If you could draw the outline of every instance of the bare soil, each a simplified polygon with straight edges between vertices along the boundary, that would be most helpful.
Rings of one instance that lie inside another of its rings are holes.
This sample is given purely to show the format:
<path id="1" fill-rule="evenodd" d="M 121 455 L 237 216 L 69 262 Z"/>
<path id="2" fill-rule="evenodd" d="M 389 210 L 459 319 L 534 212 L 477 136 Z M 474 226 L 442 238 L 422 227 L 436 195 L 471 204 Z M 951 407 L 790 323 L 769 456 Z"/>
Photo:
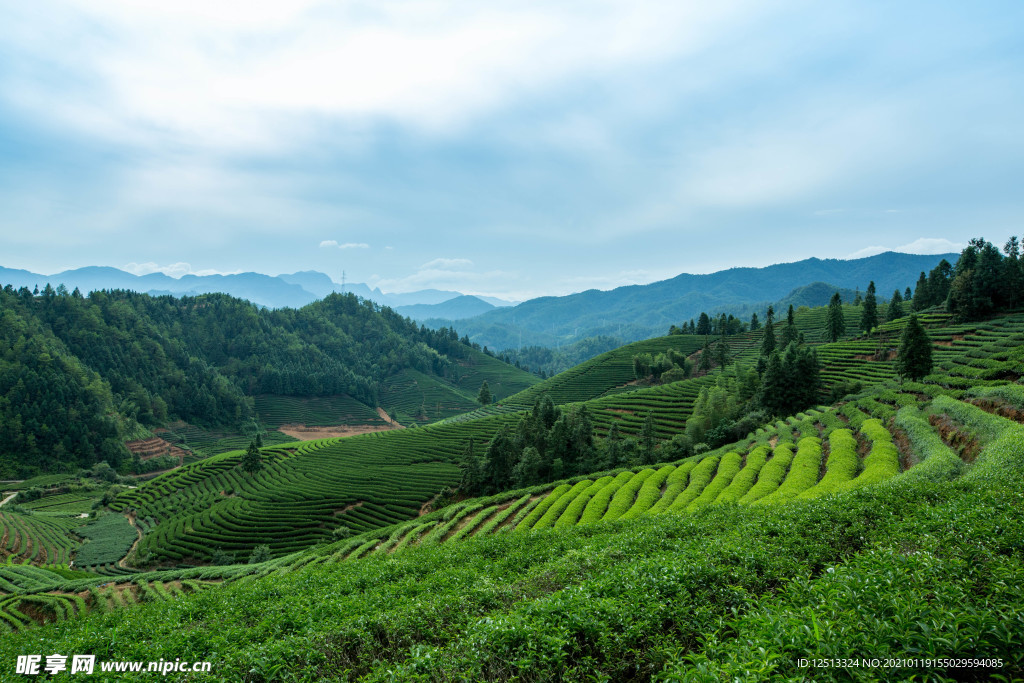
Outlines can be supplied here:
<path id="1" fill-rule="evenodd" d="M 892 433 L 894 442 L 898 449 L 900 456 L 900 465 L 902 471 L 906 471 L 918 463 L 918 459 L 911 446 L 909 439 L 904 431 L 894 426 L 889 426 L 890 432 Z"/>
<path id="2" fill-rule="evenodd" d="M 936 428 L 943 441 L 958 454 L 964 461 L 969 463 L 974 461 L 981 449 L 980 443 L 974 438 L 960 430 L 959 426 L 946 416 L 932 415 L 928 421 Z"/>
<path id="3" fill-rule="evenodd" d="M 394 428 L 399 429 L 404 429 L 405 427 L 396 421 L 391 419 L 387 412 L 383 408 L 379 407 L 376 410 L 379 416 L 386 422 Z"/>
<path id="4" fill-rule="evenodd" d="M 348 425 L 326 426 L 308 426 L 301 424 L 288 424 L 278 427 L 278 431 L 300 440 L 312 440 L 336 437 L 345 437 L 395 429 L 392 425 Z"/>
<path id="5" fill-rule="evenodd" d="M 137 454 L 142 461 L 166 455 L 178 458 L 179 465 L 183 462 L 183 458 L 187 455 L 186 451 L 159 437 L 154 437 L 149 439 L 129 441 L 125 445 L 133 454 Z"/>

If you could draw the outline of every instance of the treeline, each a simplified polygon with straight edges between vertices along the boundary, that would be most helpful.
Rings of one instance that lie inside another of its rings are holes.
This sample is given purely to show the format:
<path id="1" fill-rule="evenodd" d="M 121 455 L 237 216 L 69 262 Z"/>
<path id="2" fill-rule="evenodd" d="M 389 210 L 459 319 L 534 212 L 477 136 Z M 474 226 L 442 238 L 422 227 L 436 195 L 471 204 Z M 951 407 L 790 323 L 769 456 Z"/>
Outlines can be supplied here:
<path id="1" fill-rule="evenodd" d="M 463 456 L 463 479 L 459 488 L 461 494 L 471 496 L 489 495 L 507 489 L 534 485 L 586 473 L 629 465 L 642 465 L 656 462 L 661 454 L 657 452 L 653 417 L 648 414 L 638 438 L 622 436 L 614 423 L 602 442 L 596 442 L 593 424 L 586 405 L 572 405 L 564 409 L 555 406 L 546 394 L 536 401 L 531 412 L 522 417 L 514 430 L 506 426 L 490 441 L 482 453 L 477 453 L 477 445 L 471 440 Z"/>
<path id="2" fill-rule="evenodd" d="M 580 340 L 571 344 L 555 348 L 539 346 L 527 346 L 520 349 L 506 349 L 497 354 L 498 358 L 525 371 L 534 373 L 542 378 L 547 378 L 564 371 L 603 353 L 619 348 L 624 343 L 621 338 L 604 335 L 599 335 Z"/>
<path id="3" fill-rule="evenodd" d="M 174 418 L 205 426 L 237 425 L 253 417 L 251 395 L 263 393 L 310 396 L 346 393 L 369 405 L 376 405 L 382 381 L 406 367 L 444 378 L 455 376 L 458 360 L 473 352 L 453 329 L 429 330 L 389 309 L 351 295 L 334 294 L 301 309 L 269 310 L 221 293 L 179 298 L 120 291 L 98 291 L 87 295 L 47 285 L 41 292 L 7 287 L 0 291 L 6 352 L 0 374 L 1 453 L 11 454 L 11 468 L 20 472 L 46 471 L 59 461 L 83 467 L 103 459 L 115 465 L 125 454 L 105 444 L 107 439 L 118 440 L 117 421 L 106 416 L 119 414 L 150 427 Z"/>
<path id="4" fill-rule="evenodd" d="M 915 311 L 942 304 L 959 321 L 978 320 L 1002 312 L 1018 308 L 1024 301 L 1024 261 L 1021 257 L 1021 242 L 1014 235 L 1004 244 L 1003 251 L 981 237 L 972 239 L 962 252 L 955 266 L 944 260 L 926 276 L 922 271 L 915 289 L 912 303 Z"/>
<path id="5" fill-rule="evenodd" d="M 701 312 L 696 321 L 692 318 L 688 323 L 684 322 L 681 326 L 671 325 L 669 331 L 670 335 L 680 334 L 724 336 L 730 336 L 740 334 L 748 330 L 757 330 L 758 326 L 756 312 L 753 316 L 750 326 L 732 315 L 723 313 L 715 317 L 711 317 L 705 312 Z"/>

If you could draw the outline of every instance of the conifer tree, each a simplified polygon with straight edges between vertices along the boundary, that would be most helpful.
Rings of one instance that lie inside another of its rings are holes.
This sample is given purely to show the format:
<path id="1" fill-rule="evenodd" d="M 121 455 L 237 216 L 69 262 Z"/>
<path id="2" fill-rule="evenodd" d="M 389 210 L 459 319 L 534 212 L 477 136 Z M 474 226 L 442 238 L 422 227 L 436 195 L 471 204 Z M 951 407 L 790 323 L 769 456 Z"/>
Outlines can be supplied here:
<path id="1" fill-rule="evenodd" d="M 926 332 L 917 319 L 916 314 L 912 314 L 903 332 L 897 355 L 895 367 L 898 375 L 902 378 L 917 380 L 929 374 L 932 368 L 932 343 Z"/>
<path id="2" fill-rule="evenodd" d="M 871 330 L 878 326 L 879 322 L 877 308 L 876 290 L 874 281 L 871 281 L 868 288 L 864 301 L 861 318 L 861 329 L 866 333 L 870 334 Z"/>
<path id="3" fill-rule="evenodd" d="M 769 306 L 766 317 L 766 322 L 764 328 L 764 334 L 760 351 L 761 355 L 769 357 L 776 347 L 776 343 L 773 320 L 774 312 L 772 306 Z"/>
<path id="4" fill-rule="evenodd" d="M 911 302 L 913 297 L 912 290 L 908 285 L 905 290 L 903 296 L 905 302 Z"/>
<path id="5" fill-rule="evenodd" d="M 719 367 L 724 368 L 728 365 L 730 358 L 729 348 L 723 336 L 716 345 L 714 354 L 715 360 Z"/>
<path id="6" fill-rule="evenodd" d="M 782 335 L 782 346 L 787 346 L 792 342 L 797 340 L 799 332 L 795 325 L 795 315 L 793 306 L 791 303 L 788 308 L 787 319 L 787 326 Z"/>
<path id="7" fill-rule="evenodd" d="M 605 464 L 607 468 L 617 468 L 622 462 L 622 438 L 618 428 L 617 423 L 613 422 L 609 429 L 605 438 Z"/>
<path id="8" fill-rule="evenodd" d="M 255 442 L 251 442 L 248 447 L 246 452 L 243 457 L 241 463 L 242 469 L 250 474 L 254 474 L 262 469 L 263 464 L 261 454 Z"/>
<path id="9" fill-rule="evenodd" d="M 711 333 L 711 322 L 709 317 L 706 312 L 702 312 L 699 317 L 695 333 L 699 335 L 707 335 Z"/>
<path id="10" fill-rule="evenodd" d="M 838 291 L 833 294 L 830 301 L 827 313 L 827 319 L 826 330 L 830 341 L 835 342 L 842 337 L 845 332 L 845 322 L 841 298 Z"/>
<path id="11" fill-rule="evenodd" d="M 887 321 L 893 321 L 903 316 L 903 307 L 902 305 L 903 299 L 898 289 L 894 291 L 892 298 L 889 303 L 886 317 Z"/>
<path id="12" fill-rule="evenodd" d="M 914 311 L 921 311 L 929 307 L 930 296 L 928 290 L 928 283 L 926 275 L 924 271 L 922 271 L 917 282 L 912 299 L 912 306 Z"/>
<path id="13" fill-rule="evenodd" d="M 489 405 L 492 401 L 492 396 L 487 381 L 484 379 L 478 393 L 477 401 L 485 406 Z"/>
<path id="14" fill-rule="evenodd" d="M 712 369 L 712 364 L 710 344 L 709 339 L 705 336 L 705 342 L 701 352 L 700 361 L 698 367 L 698 371 L 707 372 Z"/>
<path id="15" fill-rule="evenodd" d="M 755 311 L 752 315 L 750 325 L 750 331 L 754 331 L 760 328 L 760 322 Z"/>
<path id="16" fill-rule="evenodd" d="M 642 461 L 643 465 L 651 464 L 655 461 L 654 448 L 656 436 L 652 411 L 648 410 L 640 434 L 640 441 Z"/>

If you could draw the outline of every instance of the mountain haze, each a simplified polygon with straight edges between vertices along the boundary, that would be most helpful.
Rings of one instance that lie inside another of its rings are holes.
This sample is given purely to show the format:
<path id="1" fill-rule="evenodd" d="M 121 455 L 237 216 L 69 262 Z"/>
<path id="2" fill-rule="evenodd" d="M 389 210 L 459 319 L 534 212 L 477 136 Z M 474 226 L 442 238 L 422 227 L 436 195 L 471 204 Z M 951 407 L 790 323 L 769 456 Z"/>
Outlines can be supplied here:
<path id="1" fill-rule="evenodd" d="M 119 289 L 155 295 L 192 296 L 222 292 L 270 308 L 299 308 L 334 293 L 351 293 L 385 306 L 437 305 L 466 295 L 456 291 L 428 289 L 404 293 L 386 293 L 362 283 L 338 283 L 319 271 L 303 271 L 275 276 L 252 272 L 233 274 L 185 275 L 177 279 L 160 272 L 137 275 L 108 266 L 89 266 L 47 275 L 24 270 L 0 267 L 0 284 L 43 289 L 47 283 L 56 288 L 62 284 L 69 290 L 77 288 L 86 295 L 90 291 Z M 479 297 L 493 306 L 511 306 L 509 301 L 490 297 Z"/>
<path id="2" fill-rule="evenodd" d="M 701 275 L 681 274 L 673 278 L 645 285 L 624 286 L 609 291 L 591 290 L 565 296 L 536 298 L 513 307 L 498 309 L 458 322 L 457 329 L 475 342 L 496 349 L 530 345 L 554 346 L 597 335 L 608 335 L 627 341 L 664 334 L 670 326 L 697 317 L 702 312 L 762 313 L 767 305 L 797 294 L 794 290 L 815 283 L 827 283 L 826 288 L 865 291 L 870 281 L 875 281 L 878 298 L 887 300 L 895 289 L 913 287 L 922 271 L 928 272 L 943 259 L 955 264 L 958 254 L 918 255 L 887 252 L 875 256 L 850 260 L 812 258 L 760 268 L 742 267 Z M 452 320 L 434 319 L 426 322 L 434 327 L 450 326 Z M 823 305 L 813 296 L 796 304 Z"/>

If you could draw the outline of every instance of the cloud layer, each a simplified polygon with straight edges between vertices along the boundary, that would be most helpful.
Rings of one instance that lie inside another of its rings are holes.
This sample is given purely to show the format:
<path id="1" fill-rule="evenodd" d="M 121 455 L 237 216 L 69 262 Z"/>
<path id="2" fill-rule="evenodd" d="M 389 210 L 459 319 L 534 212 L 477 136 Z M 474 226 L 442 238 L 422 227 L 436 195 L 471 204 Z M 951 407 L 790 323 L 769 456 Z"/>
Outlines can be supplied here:
<path id="1" fill-rule="evenodd" d="M 1024 7 L 1009 0 L 980 5 L 911 2 L 892 7 L 842 1 L 825 6 L 803 0 L 699 2 L 496 2 L 330 3 L 324 0 L 140 3 L 127 0 L 40 0 L 6 7 L 0 33 L 0 246 L 6 265 L 48 272 L 81 265 L 133 263 L 142 268 L 275 272 L 314 269 L 355 282 L 376 275 L 397 288 L 457 286 L 516 298 L 715 269 L 885 250 L 948 251 L 982 233 L 999 243 L 1024 223 L 1024 201 L 1016 179 L 1024 175 Z"/>

